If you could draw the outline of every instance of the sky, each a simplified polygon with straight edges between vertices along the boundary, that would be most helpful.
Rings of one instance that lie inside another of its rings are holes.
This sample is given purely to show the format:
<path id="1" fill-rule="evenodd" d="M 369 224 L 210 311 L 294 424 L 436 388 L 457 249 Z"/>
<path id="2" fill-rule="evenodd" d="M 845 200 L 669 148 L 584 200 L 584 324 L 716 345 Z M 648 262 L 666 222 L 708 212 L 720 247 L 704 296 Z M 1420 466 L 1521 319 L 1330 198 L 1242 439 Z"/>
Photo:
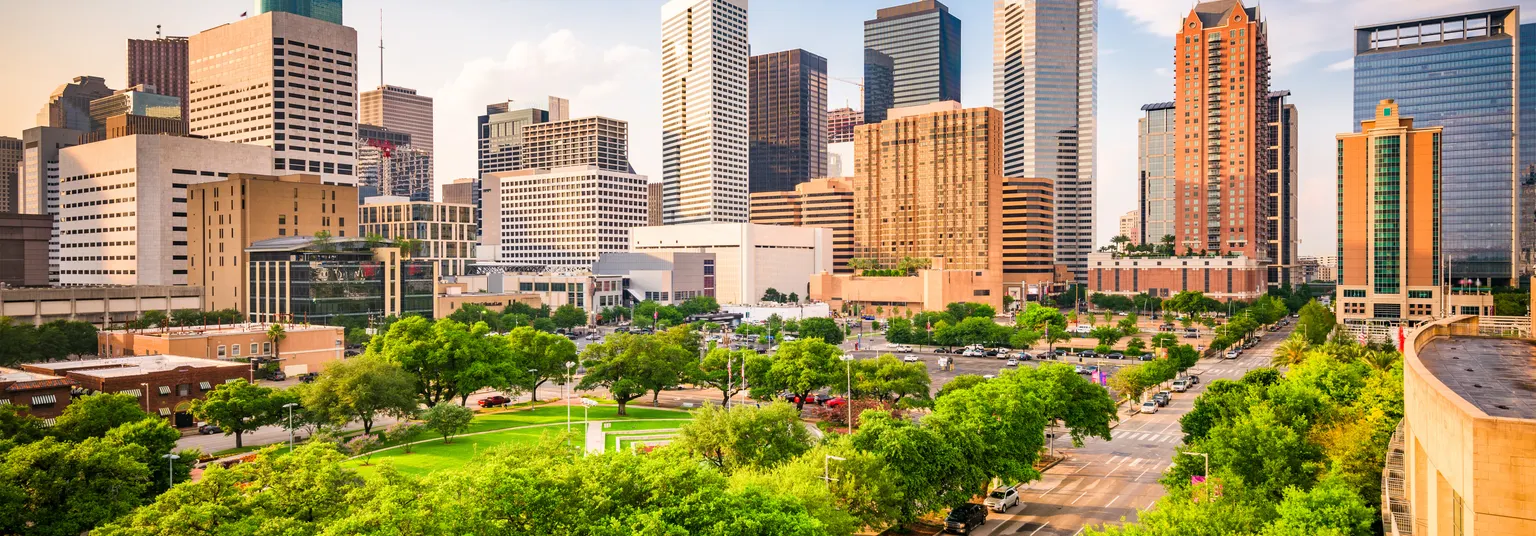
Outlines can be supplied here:
<path id="1" fill-rule="evenodd" d="M 475 125 L 486 104 L 512 99 L 514 106 L 544 107 L 549 95 L 570 99 L 571 117 L 599 115 L 630 121 L 631 159 L 638 173 L 660 180 L 660 88 L 659 57 L 661 0 L 345 0 L 344 23 L 357 29 L 359 41 L 359 87 L 366 89 L 379 85 L 380 16 L 382 10 L 386 82 L 435 98 L 436 177 L 439 184 L 475 174 Z M 1273 64 L 1271 90 L 1290 89 L 1300 120 L 1300 254 L 1325 255 L 1335 251 L 1334 134 L 1351 131 L 1353 26 L 1519 4 L 1525 22 L 1536 20 L 1536 0 L 1248 0 L 1260 8 L 1268 24 Z M 0 136 L 20 137 L 54 88 L 78 75 L 102 76 L 113 89 L 126 85 L 126 39 L 153 38 L 157 23 L 167 35 L 185 36 L 235 20 L 253 8 L 251 0 L 157 0 L 126 10 L 120 1 L 25 2 L 9 0 L 0 11 Z M 1136 207 L 1136 130 L 1142 104 L 1172 100 L 1173 35 L 1193 0 L 1100 0 L 1096 236 L 1101 245 L 1117 233 L 1119 216 Z M 801 48 L 829 59 L 829 77 L 857 80 L 862 74 L 862 22 L 901 0 L 751 0 L 748 37 L 754 54 Z M 992 106 L 992 0 L 942 0 L 962 22 L 962 101 L 965 106 Z M 856 85 L 832 80 L 828 100 L 832 107 L 859 106 Z"/>

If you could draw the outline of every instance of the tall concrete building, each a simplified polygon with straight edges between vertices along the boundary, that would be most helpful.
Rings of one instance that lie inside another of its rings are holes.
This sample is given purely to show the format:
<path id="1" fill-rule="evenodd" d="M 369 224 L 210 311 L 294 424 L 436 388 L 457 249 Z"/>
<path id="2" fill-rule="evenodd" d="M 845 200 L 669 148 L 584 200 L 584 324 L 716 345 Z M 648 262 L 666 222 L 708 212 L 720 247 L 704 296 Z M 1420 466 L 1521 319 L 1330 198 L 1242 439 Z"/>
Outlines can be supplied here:
<path id="1" fill-rule="evenodd" d="M 355 185 L 357 109 L 356 31 L 337 23 L 283 11 L 269 11 L 198 33 L 189 39 L 189 132 L 214 140 L 258 145 L 271 148 L 276 172 L 319 174 L 323 183 Z"/>
<path id="2" fill-rule="evenodd" d="M 155 86 L 138 85 L 116 91 L 111 95 L 90 101 L 89 112 L 94 129 L 104 129 L 107 118 L 123 114 L 170 119 L 184 119 L 181 115 L 181 99 L 176 97 L 160 93 Z"/>
<path id="3" fill-rule="evenodd" d="M 0 213 L 21 213 L 19 194 L 20 188 L 19 184 L 23 145 L 22 139 L 0 136 Z"/>
<path id="4" fill-rule="evenodd" d="M 1276 91 L 1269 95 L 1270 104 L 1266 110 L 1269 115 L 1265 127 L 1272 130 L 1268 172 L 1269 192 L 1268 231 L 1269 243 L 1266 258 L 1270 259 L 1267 282 L 1271 288 L 1280 288 L 1288 283 L 1293 286 L 1303 282 L 1298 263 L 1299 230 L 1298 223 L 1299 116 L 1295 105 L 1287 102 L 1290 91 Z"/>
<path id="5" fill-rule="evenodd" d="M 648 209 L 647 226 L 662 226 L 664 221 L 662 208 L 663 204 L 663 184 L 660 182 L 651 182 L 647 184 L 648 198 Z"/>
<path id="6" fill-rule="evenodd" d="M 793 191 L 753 192 L 751 200 L 751 223 L 762 225 L 779 225 L 828 228 L 832 233 L 833 271 L 839 273 L 853 272 L 848 263 L 853 257 L 854 189 L 852 180 L 847 178 L 817 178 L 796 185 Z"/>
<path id="7" fill-rule="evenodd" d="M 539 169 L 552 169 L 576 165 L 593 165 L 606 170 L 634 173 L 628 157 L 628 122 L 604 117 L 590 117 L 571 120 L 567 119 L 527 125 L 523 129 L 522 163 L 524 168 Z"/>
<path id="8" fill-rule="evenodd" d="M 127 54 L 127 85 L 131 87 L 143 85 L 156 87 L 158 94 L 175 97 L 181 101 L 179 117 L 184 120 L 189 117 L 187 104 L 189 55 L 189 46 L 187 37 L 159 37 L 153 40 L 145 39 L 129 39 Z"/>
<path id="9" fill-rule="evenodd" d="M 59 280 L 59 208 L 60 150 L 77 145 L 85 132 L 71 129 L 39 126 L 22 132 L 22 163 L 18 166 L 17 193 L 18 212 L 26 214 L 50 215 L 54 216 L 49 247 L 49 271 L 50 284 L 57 284 Z"/>
<path id="10" fill-rule="evenodd" d="M 282 237 L 311 237 L 322 231 L 337 239 L 359 236 L 358 197 L 355 186 L 322 184 L 318 175 L 295 175 L 275 176 L 259 174 L 232 173 L 221 180 L 186 185 L 187 248 L 188 258 L 186 284 L 203 288 L 203 303 L 206 310 L 235 309 L 248 314 L 249 263 L 244 250 L 259 241 Z"/>
<path id="11" fill-rule="evenodd" d="M 343 0 L 255 0 L 253 15 L 271 12 L 283 12 L 317 19 L 337 25 L 343 24 L 342 20 L 343 12 Z"/>
<path id="12" fill-rule="evenodd" d="M 478 206 L 479 193 L 475 189 L 476 179 L 466 178 L 460 178 L 442 186 L 441 202 L 452 204 L 467 204 L 473 206 Z"/>
<path id="13" fill-rule="evenodd" d="M 261 146 L 166 135 L 133 135 L 66 148 L 60 151 L 59 174 L 60 284 L 68 286 L 107 285 L 188 285 L 189 255 L 187 188 L 198 183 L 217 181 L 234 173 L 271 174 L 271 150 Z"/>
<path id="14" fill-rule="evenodd" d="M 1268 265 L 1270 200 L 1269 161 L 1274 129 L 1268 128 L 1270 99 L 1267 30 L 1257 7 L 1248 8 L 1239 0 L 1213 0 L 1196 5 L 1183 21 L 1175 42 L 1177 140 L 1181 145 L 1176 154 L 1180 178 L 1176 195 L 1181 202 L 1175 217 L 1176 248 L 1242 255 Z"/>
<path id="15" fill-rule="evenodd" d="M 1536 94 L 1523 84 L 1527 63 L 1536 62 L 1536 52 L 1525 58 L 1517 6 L 1356 27 L 1354 68 L 1354 118 L 1357 122 L 1372 119 L 1379 101 L 1394 98 L 1401 114 L 1413 117 L 1418 127 L 1445 126 L 1443 142 L 1443 243 L 1451 274 L 1501 284 L 1522 283 L 1514 280 L 1521 271 L 1521 255 L 1529 257 L 1536 238 L 1519 236 L 1518 218 L 1533 218 L 1531 211 L 1520 211 L 1518 186 L 1523 170 L 1536 169 L 1536 148 L 1521 149 L 1531 143 L 1520 138 L 1536 138 L 1536 123 L 1519 113 L 1518 108 L 1536 108 Z M 1424 73 L 1456 73 L 1452 76 L 1428 76 Z"/>
<path id="16" fill-rule="evenodd" d="M 1093 251 L 1096 153 L 1097 23 L 1098 0 L 996 0 L 994 11 L 994 105 L 1004 113 L 1004 172 L 1006 176 L 1049 178 L 1055 186 L 1055 260 L 1069 267 L 1080 282 L 1086 277 L 1086 255 Z"/>
<path id="17" fill-rule="evenodd" d="M 827 144 L 853 142 L 855 127 L 864 124 L 863 112 L 846 107 L 831 110 L 827 112 L 828 126 Z"/>
<path id="18" fill-rule="evenodd" d="M 0 212 L 0 287 L 40 287 L 49 285 L 49 243 L 52 236 L 53 217 L 45 215 L 31 215 Z M 4 305 L 0 305 L 0 309 L 5 309 Z"/>
<path id="19" fill-rule="evenodd" d="M 993 270 L 1010 290 L 1027 283 L 1049 282 L 1055 279 L 1051 248 L 1053 188 L 1048 178 L 1006 178 L 1002 172 L 1002 112 L 988 107 L 962 109 L 957 102 L 947 101 L 927 105 L 892 109 L 883 123 L 858 126 L 856 133 L 857 158 L 854 182 L 854 258 L 872 260 L 878 265 L 893 269 L 902 257 L 943 257 L 948 270 Z M 934 162 L 945 159 L 944 166 L 911 166 L 910 162 Z"/>
<path id="20" fill-rule="evenodd" d="M 1118 236 L 1124 236 L 1130 240 L 1126 244 L 1135 245 L 1140 244 L 1142 235 L 1141 231 L 1140 212 L 1137 210 L 1132 210 L 1120 216 L 1118 224 Z"/>
<path id="21" fill-rule="evenodd" d="M 812 178 L 827 176 L 827 59 L 801 49 L 751 56 L 750 61 L 750 162 L 749 191 L 754 192 L 793 190 L 796 185 Z"/>
<path id="22" fill-rule="evenodd" d="M 866 54 L 866 100 L 865 105 L 866 123 L 875 123 L 886 119 L 885 109 L 961 100 L 961 21 L 949 12 L 947 6 L 935 0 L 920 0 L 915 2 L 877 10 L 876 18 L 864 22 L 864 47 L 889 57 L 891 71 L 890 104 L 882 108 L 884 95 L 871 100 L 872 85 L 870 67 L 873 59 L 877 79 L 883 67 L 883 59 Z"/>
<path id="23" fill-rule="evenodd" d="M 666 225 L 714 222 L 747 222 L 749 186 L 749 99 L 748 0 L 671 0 L 662 6 L 662 107 L 663 217 Z"/>
<path id="24" fill-rule="evenodd" d="M 545 110 L 534 108 L 513 109 L 511 101 L 488 105 L 486 113 L 478 117 L 478 171 L 481 175 L 522 169 L 521 158 L 523 144 L 522 129 L 528 125 L 549 122 L 549 113 Z"/>
<path id="25" fill-rule="evenodd" d="M 94 100 L 112 95 L 113 90 L 105 85 L 104 79 L 93 76 L 79 76 L 56 88 L 37 115 L 36 124 L 41 127 L 63 128 L 86 132 L 93 131 L 95 127 L 90 116 L 90 102 Z"/>
<path id="26" fill-rule="evenodd" d="M 1175 102 L 1146 104 L 1140 108 L 1145 113 L 1138 121 L 1138 196 L 1142 236 L 1141 243 L 1161 245 L 1164 237 L 1175 235 L 1175 220 L 1179 205 L 1176 163 L 1177 159 L 1177 119 Z"/>
<path id="27" fill-rule="evenodd" d="M 431 152 L 433 148 L 433 98 L 422 95 L 418 95 L 417 90 L 389 85 L 383 85 L 371 91 L 362 92 L 359 98 L 361 123 L 379 126 L 409 134 L 415 148 Z"/>

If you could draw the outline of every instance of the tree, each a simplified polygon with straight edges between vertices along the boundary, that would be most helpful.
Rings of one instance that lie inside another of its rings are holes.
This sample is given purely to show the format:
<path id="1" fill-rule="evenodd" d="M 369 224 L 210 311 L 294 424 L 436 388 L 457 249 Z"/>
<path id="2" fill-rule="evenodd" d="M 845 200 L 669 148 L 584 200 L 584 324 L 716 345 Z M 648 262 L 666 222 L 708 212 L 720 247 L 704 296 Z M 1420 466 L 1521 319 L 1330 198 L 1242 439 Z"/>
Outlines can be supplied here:
<path id="1" fill-rule="evenodd" d="M 36 329 L 40 348 L 36 350 L 38 356 L 48 360 L 52 360 L 81 355 L 94 355 L 97 351 L 97 328 L 89 322 L 65 320 L 55 320 L 43 324 Z M 10 340 L 0 335 L 0 340 Z"/>
<path id="2" fill-rule="evenodd" d="M 412 415 L 417 409 L 414 379 L 397 364 L 375 356 L 365 356 L 331 364 L 322 376 L 303 392 L 300 402 L 304 407 L 326 407 L 339 420 L 338 425 L 353 420 L 362 422 L 364 435 L 371 434 L 373 423 L 378 416 L 387 415 L 402 418 Z"/>
<path id="3" fill-rule="evenodd" d="M 423 424 L 406 421 L 402 421 L 390 426 L 387 430 L 385 434 L 388 439 L 399 444 L 404 452 L 408 453 L 412 452 L 412 445 L 416 438 L 427 429 Z"/>
<path id="4" fill-rule="evenodd" d="M 273 346 L 273 359 L 281 361 L 281 343 L 287 336 L 285 327 L 279 323 L 274 323 L 269 326 L 267 332 L 267 337 Z"/>
<path id="5" fill-rule="evenodd" d="M 1276 347 L 1275 353 L 1272 357 L 1272 364 L 1277 367 L 1294 365 L 1299 364 L 1305 360 L 1306 353 L 1310 349 L 1310 345 L 1301 332 L 1297 331 Z"/>
<path id="6" fill-rule="evenodd" d="M 587 315 L 583 310 L 571 304 L 565 304 L 556 309 L 551 316 L 551 321 L 559 328 L 569 329 L 587 323 Z"/>
<path id="7" fill-rule="evenodd" d="M 1131 239 L 1127 236 L 1122 234 L 1112 237 L 1111 241 L 1115 248 L 1124 251 L 1127 244 L 1131 242 Z"/>
<path id="8" fill-rule="evenodd" d="M 1008 342 L 1010 347 L 1018 349 L 1026 349 L 1031 347 L 1041 339 L 1040 332 L 1025 328 L 1018 328 L 1009 338 Z"/>
<path id="9" fill-rule="evenodd" d="M 441 404 L 427 409 L 419 415 L 425 428 L 442 436 L 444 444 L 451 443 L 451 437 L 460 433 L 467 429 L 474 417 L 474 411 L 465 407 L 449 404 Z"/>
<path id="10" fill-rule="evenodd" d="M 243 447 L 243 434 L 264 426 L 277 423 L 282 414 L 278 396 L 274 396 L 275 391 L 270 388 L 250 384 L 242 378 L 229 383 L 219 384 L 202 399 L 194 399 L 191 403 L 191 412 L 196 418 L 219 426 L 225 435 L 235 435 L 237 449 Z"/>
<path id="11" fill-rule="evenodd" d="M 718 312 L 720 309 L 718 302 L 715 297 L 709 296 L 696 296 L 687 300 L 678 306 L 679 311 L 686 316 Z"/>
<path id="12" fill-rule="evenodd" d="M 14 447 L 0 455 L 0 533 L 23 535 L 79 535 L 98 525 L 129 513 L 142 502 L 150 487 L 151 470 L 141 461 L 148 455 L 145 447 L 94 437 L 78 442 L 65 442 L 50 438 Z"/>
<path id="13" fill-rule="evenodd" d="M 980 303 L 970 302 L 956 302 L 946 305 L 946 311 L 952 320 L 958 322 L 971 317 L 990 319 L 996 316 L 996 310 L 989 305 Z"/>
<path id="14" fill-rule="evenodd" d="M 1310 345 L 1320 345 L 1327 342 L 1328 337 L 1334 330 L 1336 320 L 1333 312 L 1313 299 L 1299 310 L 1296 330 Z"/>
<path id="15" fill-rule="evenodd" d="M 1306 492 L 1294 487 L 1285 489 L 1283 498 L 1276 508 L 1277 518 L 1261 532 L 1261 536 L 1304 536 L 1324 534 L 1340 536 L 1369 536 L 1375 533 L 1373 525 L 1377 518 L 1377 510 L 1373 508 L 1353 489 L 1338 478 L 1326 478 Z"/>
<path id="16" fill-rule="evenodd" d="M 833 320 L 826 318 L 807 318 L 799 321 L 799 335 L 803 338 L 818 337 L 828 344 L 839 345 L 844 341 L 844 331 Z"/>
<path id="17" fill-rule="evenodd" d="M 762 408 L 746 405 L 737 405 L 729 409 L 713 405 L 707 405 L 693 412 L 693 419 L 681 427 L 674 445 L 729 473 L 745 467 L 767 469 L 783 463 L 809 450 L 811 443 L 810 435 L 799 419 L 799 412 L 783 401 L 777 401 Z"/>
<path id="18" fill-rule="evenodd" d="M 35 358 L 33 350 L 35 346 L 36 332 L 35 328 L 27 323 L 18 323 L 13 318 L 0 316 L 0 339 L 6 342 L 0 345 L 0 366 L 13 366 Z"/>
<path id="19" fill-rule="evenodd" d="M 1143 340 L 1138 338 L 1133 338 L 1126 345 L 1125 353 L 1129 356 L 1139 355 L 1145 353 L 1145 344 Z"/>
<path id="20" fill-rule="evenodd" d="M 43 420 L 32 415 L 18 405 L 6 404 L 0 406 L 0 452 L 4 452 L 13 446 L 37 441 L 48 435 L 48 429 Z"/>
<path id="21" fill-rule="evenodd" d="M 971 374 L 963 374 L 957 376 L 943 385 L 935 396 L 935 399 L 941 398 L 948 394 L 973 387 L 978 384 L 987 381 L 985 377 L 981 375 Z"/>
<path id="22" fill-rule="evenodd" d="M 851 369 L 853 393 L 846 393 L 853 397 L 865 397 L 883 402 L 899 404 L 904 400 L 912 400 L 923 401 L 929 399 L 930 387 L 930 379 L 925 365 L 921 363 L 906 363 L 890 354 L 882 354 L 875 359 L 854 361 Z M 847 390 L 846 386 L 832 385 L 833 389 L 840 392 Z"/>
<path id="23" fill-rule="evenodd" d="M 1107 381 L 1110 388 L 1134 401 L 1139 403 L 1146 390 L 1157 383 L 1149 378 L 1147 371 L 1143 365 L 1138 364 L 1124 367 L 1115 372 Z"/>
<path id="24" fill-rule="evenodd" d="M 74 398 L 55 421 L 53 431 L 59 438 L 70 441 L 82 441 L 91 437 L 104 437 L 108 431 L 121 425 L 151 418 L 150 414 L 144 411 L 138 397 L 129 394 L 107 393 L 100 393 Z"/>
<path id="25" fill-rule="evenodd" d="M 764 296 L 762 297 L 762 301 L 767 302 L 783 303 L 787 297 L 781 294 L 776 288 L 771 287 L 766 290 Z"/>
<path id="26" fill-rule="evenodd" d="M 1177 336 L 1171 333 L 1158 333 L 1152 336 L 1151 340 L 1153 348 L 1172 348 L 1178 344 L 1178 340 Z"/>
<path id="27" fill-rule="evenodd" d="M 1085 438 L 1094 437 L 1110 440 L 1110 424 L 1118 420 L 1117 408 L 1104 389 L 1076 372 L 1072 366 L 1057 363 L 1043 365 L 1037 368 L 1021 368 L 1008 374 L 1010 380 L 1019 383 L 1019 391 L 1038 400 L 1048 424 L 1060 422 L 1069 430 L 1075 445 L 1081 447 Z"/>
<path id="28" fill-rule="evenodd" d="M 173 475 L 175 483 L 188 481 L 192 469 L 201 453 L 195 450 L 185 450 L 180 452 L 181 461 L 167 462 L 165 455 L 170 454 L 176 447 L 182 434 L 164 419 L 152 418 L 126 423 L 111 429 L 103 437 L 108 441 L 123 445 L 135 445 L 145 448 L 139 460 L 150 470 L 150 478 L 148 496 L 156 495 L 167 490 Z"/>
<path id="29" fill-rule="evenodd" d="M 537 402 L 537 388 L 549 381 L 565 383 L 573 372 L 566 364 L 576 362 L 577 358 L 577 351 L 574 343 L 568 338 L 544 332 L 528 327 L 522 327 L 510 331 L 506 338 L 513 366 L 527 373 L 525 386 L 531 393 L 531 401 Z"/>
<path id="30" fill-rule="evenodd" d="M 844 379 L 844 367 L 840 360 L 842 353 L 839 348 L 818 339 L 803 339 L 780 344 L 779 350 L 770 356 L 770 360 L 762 365 L 748 368 L 749 383 L 753 397 L 766 397 L 782 391 L 787 391 L 796 395 L 799 399 L 795 409 L 803 409 L 805 398 L 811 393 Z"/>
<path id="31" fill-rule="evenodd" d="M 448 316 L 448 318 L 467 325 L 471 325 L 477 322 L 486 322 L 489 327 L 495 331 L 502 331 L 502 315 L 488 310 L 485 306 L 477 304 L 464 304 Z"/>
<path id="32" fill-rule="evenodd" d="M 746 389 L 746 371 L 749 363 L 768 359 L 749 349 L 732 351 L 724 348 L 713 348 L 704 358 L 693 365 L 689 372 L 689 382 L 698 385 L 705 386 L 718 390 L 722 393 L 722 405 L 732 397 Z"/>
<path id="33" fill-rule="evenodd" d="M 433 323 L 421 317 L 408 317 L 392 324 L 387 332 L 372 339 L 365 355 L 392 362 L 414 378 L 416 392 L 429 407 L 456 397 L 462 397 L 478 389 L 494 385 L 501 380 L 496 371 L 506 365 L 507 354 L 494 338 L 488 336 L 489 328 L 484 322 L 469 326 L 445 317 Z"/>
<path id="34" fill-rule="evenodd" d="M 1106 325 L 1094 327 L 1089 334 L 1090 337 L 1098 340 L 1100 345 L 1109 346 L 1113 346 L 1122 336 L 1122 331 L 1117 327 Z"/>
<path id="35" fill-rule="evenodd" d="M 610 336 L 602 343 L 587 346 L 580 356 L 587 371 L 577 389 L 589 390 L 597 387 L 604 387 L 618 404 L 618 415 L 625 415 L 628 402 L 640 397 L 650 390 L 650 379 L 655 372 L 652 368 L 659 363 L 665 365 L 669 362 L 664 354 L 669 351 L 657 337 L 619 333 Z M 682 353 L 682 349 L 673 347 L 673 352 Z"/>

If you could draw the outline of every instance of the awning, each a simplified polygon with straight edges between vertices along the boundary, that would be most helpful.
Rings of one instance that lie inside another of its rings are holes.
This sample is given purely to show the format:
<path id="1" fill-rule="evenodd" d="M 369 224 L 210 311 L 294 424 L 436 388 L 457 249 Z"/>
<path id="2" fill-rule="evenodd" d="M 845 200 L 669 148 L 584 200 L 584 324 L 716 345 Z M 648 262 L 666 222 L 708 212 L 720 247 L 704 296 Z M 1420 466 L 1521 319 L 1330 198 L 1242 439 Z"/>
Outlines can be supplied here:
<path id="1" fill-rule="evenodd" d="M 159 394 L 163 396 L 171 394 L 171 388 L 168 386 L 159 386 L 158 388 Z"/>
<path id="2" fill-rule="evenodd" d="M 8 405 L 12 405 L 12 401 L 8 398 L 2 398 L 4 399 L 0 399 L 0 406 Z"/>
<path id="3" fill-rule="evenodd" d="M 140 397 L 144 395 L 140 389 L 129 389 L 120 391 L 119 390 L 119 394 L 124 394 L 131 395 L 135 397 Z"/>
<path id="4" fill-rule="evenodd" d="M 201 390 L 207 391 L 212 389 L 210 382 L 204 381 L 199 384 Z"/>
<path id="5" fill-rule="evenodd" d="M 45 426 L 53 426 L 55 423 L 55 418 L 47 418 L 43 420 Z"/>
<path id="6" fill-rule="evenodd" d="M 32 405 L 44 405 L 57 403 L 57 396 L 53 394 L 49 394 L 45 395 L 37 395 L 32 397 Z"/>
<path id="7" fill-rule="evenodd" d="M 161 416 L 168 416 L 172 415 L 171 409 L 162 407 L 158 411 Z"/>

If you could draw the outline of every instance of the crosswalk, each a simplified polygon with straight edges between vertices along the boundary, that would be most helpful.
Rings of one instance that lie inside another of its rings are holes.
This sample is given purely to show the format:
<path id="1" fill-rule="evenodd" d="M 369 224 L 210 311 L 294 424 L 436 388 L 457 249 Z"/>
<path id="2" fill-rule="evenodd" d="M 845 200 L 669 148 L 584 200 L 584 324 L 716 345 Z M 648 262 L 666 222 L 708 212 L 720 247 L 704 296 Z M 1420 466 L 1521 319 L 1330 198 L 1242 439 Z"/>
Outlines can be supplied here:
<path id="1" fill-rule="evenodd" d="M 1112 437 L 1117 440 L 1125 440 L 1148 443 L 1171 443 L 1176 444 L 1181 442 L 1183 437 L 1181 433 L 1166 433 L 1148 432 L 1128 431 L 1124 432 L 1114 433 Z"/>

